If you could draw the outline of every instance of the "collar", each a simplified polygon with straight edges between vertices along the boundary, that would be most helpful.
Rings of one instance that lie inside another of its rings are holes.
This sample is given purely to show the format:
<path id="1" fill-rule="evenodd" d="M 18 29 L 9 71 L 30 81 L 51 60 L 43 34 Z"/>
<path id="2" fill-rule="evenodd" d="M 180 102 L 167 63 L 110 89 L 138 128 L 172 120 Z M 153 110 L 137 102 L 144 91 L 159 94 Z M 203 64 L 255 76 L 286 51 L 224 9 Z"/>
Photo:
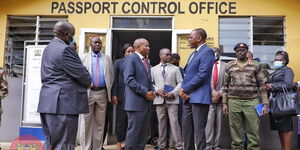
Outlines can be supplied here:
<path id="1" fill-rule="evenodd" d="M 139 57 L 142 61 L 143 60 L 144 56 L 137 52 L 135 52 Z"/>
<path id="2" fill-rule="evenodd" d="M 196 50 L 198 52 L 202 46 L 206 44 L 207 43 L 204 43 L 200 45 Z"/>
<path id="3" fill-rule="evenodd" d="M 63 40 L 57 37 L 53 37 L 56 39 L 64 43 L 65 44 L 66 44 Z"/>
<path id="4" fill-rule="evenodd" d="M 253 63 L 253 61 L 248 59 L 247 65 L 252 65 Z M 237 58 L 234 62 L 235 65 L 237 65 L 237 60 L 238 62 Z"/>
<path id="5" fill-rule="evenodd" d="M 94 53 L 91 49 L 91 53 L 94 58 L 96 55 L 97 55 L 101 57 L 101 52 L 97 53 L 99 54 Z"/>
<path id="6" fill-rule="evenodd" d="M 159 66 L 163 66 L 164 64 L 160 62 L 159 65 Z M 169 64 L 169 63 L 165 63 L 167 67 Z"/>

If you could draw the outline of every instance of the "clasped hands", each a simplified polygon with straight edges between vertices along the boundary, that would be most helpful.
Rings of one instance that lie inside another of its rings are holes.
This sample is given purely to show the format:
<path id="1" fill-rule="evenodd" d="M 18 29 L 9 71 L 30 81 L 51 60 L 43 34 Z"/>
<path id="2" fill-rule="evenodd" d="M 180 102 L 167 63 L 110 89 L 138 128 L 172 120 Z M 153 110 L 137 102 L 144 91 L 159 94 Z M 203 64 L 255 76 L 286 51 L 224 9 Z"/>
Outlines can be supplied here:
<path id="1" fill-rule="evenodd" d="M 156 92 L 156 94 L 168 100 L 171 100 L 175 99 L 175 95 L 171 92 L 167 93 L 162 89 L 158 89 Z"/>

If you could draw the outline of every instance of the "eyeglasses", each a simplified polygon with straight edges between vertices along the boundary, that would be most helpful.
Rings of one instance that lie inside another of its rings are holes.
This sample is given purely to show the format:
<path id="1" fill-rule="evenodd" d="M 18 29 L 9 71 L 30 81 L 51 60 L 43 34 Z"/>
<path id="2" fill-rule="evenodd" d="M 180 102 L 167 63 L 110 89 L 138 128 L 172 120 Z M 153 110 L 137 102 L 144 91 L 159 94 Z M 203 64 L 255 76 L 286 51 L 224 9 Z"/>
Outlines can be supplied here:
<path id="1" fill-rule="evenodd" d="M 170 56 L 171 56 L 171 54 L 165 54 L 163 55 Z"/>

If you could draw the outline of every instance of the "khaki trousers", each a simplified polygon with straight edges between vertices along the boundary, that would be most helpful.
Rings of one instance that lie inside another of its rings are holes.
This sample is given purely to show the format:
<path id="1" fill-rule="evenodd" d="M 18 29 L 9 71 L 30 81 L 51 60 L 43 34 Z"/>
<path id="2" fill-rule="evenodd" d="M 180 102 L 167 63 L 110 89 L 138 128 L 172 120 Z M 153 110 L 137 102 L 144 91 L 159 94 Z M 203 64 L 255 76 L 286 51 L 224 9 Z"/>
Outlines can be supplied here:
<path id="1" fill-rule="evenodd" d="M 171 129 L 174 140 L 176 144 L 176 149 L 182 149 L 182 142 L 181 131 L 178 120 L 178 104 L 170 104 L 164 103 L 160 105 L 156 105 L 156 111 L 158 119 L 159 136 L 158 145 L 161 148 L 166 148 L 167 138 L 167 129 L 168 125 L 167 123 L 169 117 Z"/>
<path id="2" fill-rule="evenodd" d="M 259 127 L 259 118 L 257 113 L 255 109 L 255 106 L 259 103 L 258 99 L 243 100 L 237 99 L 229 99 L 228 104 L 229 114 L 230 134 L 231 132 L 232 141 L 231 148 L 234 150 L 243 150 L 243 142 L 244 130 L 246 130 L 246 132 L 248 140 L 248 145 L 247 150 L 260 150 L 260 145 L 259 140 L 260 142 Z"/>
<path id="3" fill-rule="evenodd" d="M 108 98 L 106 89 L 102 89 L 104 90 L 95 91 L 91 90 L 90 92 L 89 99 L 89 113 L 85 115 L 85 137 L 84 150 L 101 150 L 103 145 L 103 138 L 105 122 L 106 111 Z"/>

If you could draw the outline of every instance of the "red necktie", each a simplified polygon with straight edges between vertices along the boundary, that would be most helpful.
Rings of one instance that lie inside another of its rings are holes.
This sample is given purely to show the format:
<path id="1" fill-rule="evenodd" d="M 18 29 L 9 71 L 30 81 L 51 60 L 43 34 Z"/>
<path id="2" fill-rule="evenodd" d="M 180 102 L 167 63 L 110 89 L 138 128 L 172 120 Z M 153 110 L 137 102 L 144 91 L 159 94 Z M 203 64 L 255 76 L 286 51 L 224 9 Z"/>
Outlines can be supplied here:
<path id="1" fill-rule="evenodd" d="M 218 61 L 216 61 L 214 65 L 213 74 L 213 89 L 217 89 L 216 88 L 218 77 Z"/>
<path id="2" fill-rule="evenodd" d="M 100 68 L 99 61 L 99 57 L 100 56 L 96 55 L 96 61 L 94 73 L 94 87 L 99 87 L 100 77 Z"/>
<path id="3" fill-rule="evenodd" d="M 141 59 L 143 60 L 143 63 L 146 70 L 148 73 L 147 60 L 146 58 Z"/>

